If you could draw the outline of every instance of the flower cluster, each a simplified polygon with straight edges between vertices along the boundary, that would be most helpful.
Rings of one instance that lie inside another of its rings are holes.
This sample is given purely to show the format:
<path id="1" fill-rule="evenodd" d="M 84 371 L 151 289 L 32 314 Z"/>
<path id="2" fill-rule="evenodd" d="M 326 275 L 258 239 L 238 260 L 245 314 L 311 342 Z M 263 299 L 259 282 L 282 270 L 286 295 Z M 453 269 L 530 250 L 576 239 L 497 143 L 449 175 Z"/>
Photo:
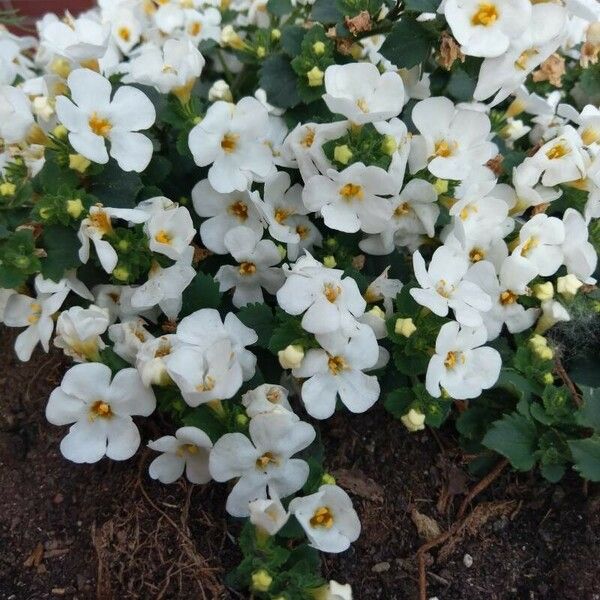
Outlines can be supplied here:
<path id="1" fill-rule="evenodd" d="M 26 362 L 39 344 L 47 352 L 52 344 L 75 362 L 46 404 L 49 423 L 70 427 L 61 444 L 62 455 L 76 463 L 131 459 L 143 441 L 137 419 L 159 410 L 173 426 L 161 438 L 144 441 L 155 453 L 148 475 L 167 485 L 184 476 L 192 483 L 229 482 L 226 511 L 247 520 L 239 539 L 244 557 L 229 583 L 260 598 L 349 600 L 351 589 L 318 576 L 318 551 L 343 552 L 360 536 L 360 521 L 349 496 L 324 469 L 318 424 L 340 410 L 363 414 L 383 398 L 385 407 L 411 432 L 453 421 L 476 469 L 488 465 L 493 452 L 506 456 L 517 470 L 539 467 L 544 478 L 557 482 L 570 464 L 587 479 L 600 480 L 600 438 L 594 361 L 600 337 L 597 253 L 600 246 L 600 5 L 593 1 L 467 0 L 419 1 L 330 0 L 115 0 L 77 16 L 48 14 L 37 23 L 37 38 L 19 37 L 0 27 L 0 320 L 20 329 L 14 352 Z"/>

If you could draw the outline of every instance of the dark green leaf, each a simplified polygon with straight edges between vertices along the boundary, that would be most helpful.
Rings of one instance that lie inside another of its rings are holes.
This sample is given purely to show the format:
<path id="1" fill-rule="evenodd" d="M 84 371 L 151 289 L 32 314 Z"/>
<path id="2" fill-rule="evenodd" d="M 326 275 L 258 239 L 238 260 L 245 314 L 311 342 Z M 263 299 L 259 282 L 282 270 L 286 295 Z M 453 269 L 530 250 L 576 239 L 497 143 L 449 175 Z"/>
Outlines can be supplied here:
<path id="1" fill-rule="evenodd" d="M 583 427 L 589 427 L 600 433 L 600 389 L 584 386 L 580 386 L 583 396 L 582 400 L 583 404 L 577 412 L 575 416 L 577 423 Z"/>
<path id="2" fill-rule="evenodd" d="M 405 0 L 404 5 L 405 9 L 409 11 L 420 12 L 420 13 L 425 12 L 435 13 L 440 5 L 440 0 Z"/>
<path id="3" fill-rule="evenodd" d="M 381 48 L 380 52 L 386 58 L 398 67 L 411 68 L 423 62 L 428 58 L 432 44 L 432 35 L 415 19 L 411 17 L 403 17 L 401 21 L 396 22 Z"/>
<path id="4" fill-rule="evenodd" d="M 101 202 L 106 206 L 117 208 L 135 208 L 137 195 L 143 187 L 143 183 L 138 173 L 132 172 L 125 172 L 120 169 L 115 161 L 111 159 L 99 175 L 95 176 L 89 191 Z"/>
<path id="5" fill-rule="evenodd" d="M 291 66 L 288 58 L 280 54 L 276 54 L 267 58 L 264 62 L 260 70 L 260 85 L 266 92 L 268 101 L 274 105 L 283 108 L 290 108 L 295 106 L 300 103 L 301 99 L 297 89 L 297 76 Z"/>
<path id="6" fill-rule="evenodd" d="M 255 303 L 243 307 L 237 314 L 238 318 L 248 327 L 252 328 L 258 334 L 258 339 L 257 344 L 263 348 L 267 348 L 275 326 L 276 321 L 272 311 L 266 304 Z"/>
<path id="7" fill-rule="evenodd" d="M 535 453 L 537 446 L 537 433 L 535 425 L 525 417 L 517 413 L 513 413 L 494 423 L 483 439 L 483 444 L 487 447 L 506 457 L 515 469 L 523 471 L 530 470 L 536 462 Z"/>
<path id="8" fill-rule="evenodd" d="M 206 273 L 199 271 L 184 292 L 183 295 L 182 309 L 179 316 L 182 318 L 202 308 L 218 308 L 221 299 L 218 285 L 214 280 L 212 276 Z"/>
<path id="9" fill-rule="evenodd" d="M 76 232 L 69 228 L 58 226 L 49 226 L 44 229 L 42 244 L 47 254 L 47 256 L 41 260 L 41 271 L 44 277 L 52 279 L 54 281 L 59 281 L 63 276 L 65 271 L 77 267 L 80 263 L 78 252 L 81 244 L 78 239 Z"/>
<path id="10" fill-rule="evenodd" d="M 278 16 L 283 16 L 288 14 L 292 12 L 292 5 L 290 0 L 268 0 L 267 5 L 267 10 L 272 14 Z"/>
<path id="11" fill-rule="evenodd" d="M 575 470 L 579 472 L 581 476 L 592 481 L 600 481 L 600 435 L 595 435 L 585 439 L 568 441 L 568 444 L 573 456 L 574 466 Z"/>
<path id="12" fill-rule="evenodd" d="M 334 0 L 316 0 L 311 11 L 311 19 L 323 23 L 334 23 L 342 19 L 343 17 Z"/>

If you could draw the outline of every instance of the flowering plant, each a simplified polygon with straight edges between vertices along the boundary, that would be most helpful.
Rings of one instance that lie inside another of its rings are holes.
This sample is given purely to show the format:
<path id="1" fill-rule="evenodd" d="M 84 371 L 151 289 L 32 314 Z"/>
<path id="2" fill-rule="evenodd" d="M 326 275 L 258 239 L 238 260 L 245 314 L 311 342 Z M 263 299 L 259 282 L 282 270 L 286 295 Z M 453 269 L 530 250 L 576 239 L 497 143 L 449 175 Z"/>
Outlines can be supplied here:
<path id="1" fill-rule="evenodd" d="M 263 599 L 351 598 L 350 587 L 321 579 L 318 552 L 344 552 L 360 534 L 360 523 L 350 498 L 327 472 L 317 428 L 337 410 L 364 413 L 379 401 L 411 432 L 453 423 L 475 474 L 486 472 L 500 453 L 518 470 L 538 468 L 546 479 L 557 482 L 570 467 L 591 481 L 600 481 L 600 401 L 597 396 L 600 296 L 595 286 L 600 235 L 600 6 L 592 0 L 533 2 L 526 0 L 230 0 L 101 0 L 98 7 L 78 17 L 47 15 L 37 23 L 37 39 L 0 32 L 0 317 L 7 326 L 22 328 L 14 348 L 20 360 L 29 360 L 38 343 L 47 352 L 51 341 L 75 362 L 47 403 L 46 416 L 53 425 L 71 425 L 60 446 L 64 457 L 78 463 L 130 459 L 143 441 L 135 419 L 160 410 L 174 426 L 157 440 L 144 440 L 155 453 L 148 475 L 168 485 L 184 475 L 191 483 L 228 482 L 227 513 L 246 520 L 239 541 L 244 558 L 228 582 Z"/>

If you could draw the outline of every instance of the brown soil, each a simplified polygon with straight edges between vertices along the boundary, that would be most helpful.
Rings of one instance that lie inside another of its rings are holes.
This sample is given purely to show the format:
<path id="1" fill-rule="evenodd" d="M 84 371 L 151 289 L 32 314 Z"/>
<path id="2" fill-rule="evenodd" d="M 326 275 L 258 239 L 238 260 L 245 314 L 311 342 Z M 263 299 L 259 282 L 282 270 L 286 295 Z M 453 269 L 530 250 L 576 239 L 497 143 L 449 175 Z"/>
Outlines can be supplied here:
<path id="1" fill-rule="evenodd" d="M 159 485 L 146 476 L 150 454 L 143 451 L 125 463 L 102 461 L 95 465 L 72 465 L 60 457 L 59 442 L 63 431 L 46 423 L 43 413 L 47 396 L 60 380 L 66 364 L 58 353 L 36 354 L 30 363 L 19 363 L 12 350 L 14 333 L 0 330 L 0 600 L 27 600 L 64 597 L 70 599 L 219 599 L 242 598 L 221 585 L 222 577 L 239 559 L 234 539 L 240 525 L 227 517 L 223 510 L 225 489 L 221 486 Z M 352 549 L 342 555 L 325 557 L 326 575 L 353 584 L 355 600 L 414 600 L 418 593 L 416 550 L 429 537 L 450 528 L 466 491 L 476 483 L 468 478 L 450 431 L 437 440 L 428 432 L 410 436 L 380 408 L 361 416 L 341 414 L 322 426 L 327 448 L 327 467 L 352 494 L 363 525 L 362 535 Z M 428 596 L 446 600 L 600 600 L 600 496 L 593 486 L 586 490 L 579 479 L 571 475 L 558 486 L 551 486 L 530 475 L 517 475 L 507 471 L 471 503 L 474 509 L 459 532 L 433 550 L 427 561 Z M 167 425 L 151 420 L 144 426 L 146 440 L 165 430 Z"/>

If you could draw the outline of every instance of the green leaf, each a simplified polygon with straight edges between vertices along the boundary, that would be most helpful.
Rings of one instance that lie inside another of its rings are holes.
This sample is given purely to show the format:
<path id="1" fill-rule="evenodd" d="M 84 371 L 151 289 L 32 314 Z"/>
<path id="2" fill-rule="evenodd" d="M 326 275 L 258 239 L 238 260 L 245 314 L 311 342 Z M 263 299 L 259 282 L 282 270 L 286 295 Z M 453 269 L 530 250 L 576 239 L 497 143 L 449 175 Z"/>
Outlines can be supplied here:
<path id="1" fill-rule="evenodd" d="M 109 346 L 100 352 L 100 358 L 101 362 L 109 367 L 114 374 L 121 370 L 130 366 L 131 365 L 114 352 L 114 350 Z"/>
<path id="2" fill-rule="evenodd" d="M 535 453 L 537 446 L 537 431 L 535 425 L 525 417 L 517 413 L 512 413 L 501 420 L 495 421 L 483 440 L 483 445 L 506 457 L 515 469 L 523 471 L 530 470 L 536 463 Z"/>
<path id="3" fill-rule="evenodd" d="M 73 170 L 65 168 L 61 168 L 56 161 L 56 152 L 48 152 L 46 160 L 43 167 L 34 179 L 34 183 L 38 185 L 45 192 L 50 193 L 54 193 L 58 192 L 59 188 L 73 188 L 77 187 L 79 179 Z"/>
<path id="4" fill-rule="evenodd" d="M 290 64 L 289 59 L 280 54 L 276 54 L 267 58 L 263 63 L 260 72 L 260 86 L 265 90 L 269 102 L 274 105 L 283 108 L 290 108 L 299 104 L 301 99 L 297 89 L 297 76 Z"/>
<path id="5" fill-rule="evenodd" d="M 267 5 L 267 10 L 272 14 L 276 16 L 284 16 L 292 12 L 292 5 L 290 0 L 268 0 Z"/>
<path id="6" fill-rule="evenodd" d="M 280 313 L 278 316 L 280 321 L 278 325 L 274 329 L 267 348 L 274 354 L 292 344 L 301 343 L 309 338 L 301 325 L 301 319 Z"/>
<path id="7" fill-rule="evenodd" d="M 579 83 L 581 87 L 587 95 L 592 96 L 600 95 L 600 63 L 589 67 L 583 70 Z"/>
<path id="8" fill-rule="evenodd" d="M 221 300 L 218 283 L 209 274 L 199 271 L 190 284 L 183 293 L 183 297 L 182 308 L 179 317 L 182 318 L 202 308 L 218 308 Z"/>
<path id="9" fill-rule="evenodd" d="M 600 389 L 579 385 L 580 388 L 583 394 L 583 404 L 580 409 L 576 412 L 575 417 L 577 423 L 583 427 L 589 427 L 600 433 Z"/>
<path id="10" fill-rule="evenodd" d="M 341 20 L 343 17 L 336 4 L 333 0 L 316 0 L 312 8 L 310 17 L 313 21 L 317 21 L 323 23 L 334 23 Z"/>
<path id="11" fill-rule="evenodd" d="M 405 0 L 404 6 L 407 11 L 421 12 L 419 13 L 426 12 L 435 13 L 440 5 L 440 0 Z"/>
<path id="12" fill-rule="evenodd" d="M 136 199 L 137 195 L 143 187 L 143 183 L 138 173 L 132 172 L 125 172 L 120 169 L 115 161 L 111 160 L 104 168 L 100 174 L 95 177 L 90 187 L 89 192 L 95 196 L 106 206 L 117 208 L 134 208 L 136 204 Z"/>
<path id="13" fill-rule="evenodd" d="M 540 471 L 543 477 L 547 480 L 552 483 L 557 483 L 564 475 L 566 469 L 564 464 L 542 464 L 540 467 Z"/>
<path id="14" fill-rule="evenodd" d="M 596 434 L 594 436 L 584 439 L 567 441 L 573 457 L 574 465 L 575 470 L 579 472 L 581 476 L 592 481 L 600 481 L 600 435 Z"/>
<path id="15" fill-rule="evenodd" d="M 76 232 L 70 229 L 56 225 L 57 226 L 49 226 L 44 229 L 42 240 L 42 245 L 48 255 L 41 260 L 41 271 L 43 276 L 58 282 L 63 276 L 65 271 L 77 267 L 80 263 L 78 252 L 81 244 L 77 236 Z"/>
<path id="16" fill-rule="evenodd" d="M 448 93 L 457 101 L 466 102 L 472 100 L 474 91 L 476 86 L 476 81 L 466 72 L 462 68 L 457 68 L 452 71 L 447 88 Z"/>
<path id="17" fill-rule="evenodd" d="M 182 419 L 183 424 L 187 426 L 193 426 L 203 430 L 211 439 L 214 442 L 223 435 L 228 432 L 225 423 L 218 418 L 212 409 L 205 405 L 201 405 L 186 412 Z"/>
<path id="18" fill-rule="evenodd" d="M 381 54 L 399 68 L 411 68 L 423 62 L 428 58 L 432 45 L 432 36 L 415 18 L 409 17 L 403 17 L 400 21 L 396 22 L 392 28 L 380 50 Z"/>
<path id="19" fill-rule="evenodd" d="M 270 339 L 272 335 L 276 322 L 274 315 L 270 307 L 264 304 L 254 303 L 244 307 L 237 313 L 237 317 L 248 327 L 252 328 L 258 334 L 258 339 L 257 344 L 264 348 L 268 348 Z"/>
<path id="20" fill-rule="evenodd" d="M 282 29 L 281 44 L 284 50 L 289 56 L 294 57 L 301 52 L 301 44 L 305 33 L 305 29 L 297 25 L 290 26 L 287 26 Z"/>

